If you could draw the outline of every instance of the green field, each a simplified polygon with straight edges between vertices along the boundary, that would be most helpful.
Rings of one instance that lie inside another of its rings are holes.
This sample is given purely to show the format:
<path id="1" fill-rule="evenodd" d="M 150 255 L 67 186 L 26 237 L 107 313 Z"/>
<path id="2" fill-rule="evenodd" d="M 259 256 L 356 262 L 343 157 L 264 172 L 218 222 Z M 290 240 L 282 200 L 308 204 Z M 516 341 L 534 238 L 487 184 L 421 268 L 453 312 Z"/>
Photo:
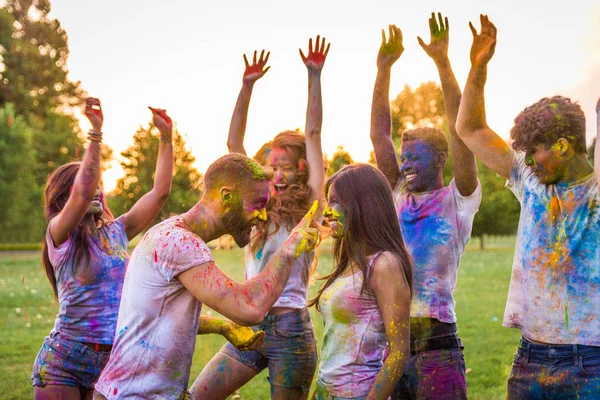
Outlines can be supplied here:
<path id="1" fill-rule="evenodd" d="M 469 397 L 473 399 L 490 400 L 504 398 L 506 380 L 520 333 L 518 330 L 503 328 L 501 324 L 509 283 L 514 243 L 514 238 L 488 239 L 486 251 L 479 251 L 477 242 L 470 244 L 460 266 L 458 283 L 455 293 L 460 333 L 465 345 Z M 29 399 L 32 395 L 30 376 L 32 364 L 44 338 L 52 328 L 57 308 L 52 296 L 50 287 L 40 266 L 38 252 L 0 252 L 0 318 L 2 325 L 0 332 L 0 399 Z M 225 342 L 220 336 L 198 336 L 191 374 L 191 383 L 207 362 Z M 218 265 L 238 281 L 244 279 L 241 250 L 215 252 L 214 257 Z M 242 399 L 269 399 L 269 391 L 266 372 L 263 372 L 231 398 Z M 330 243 L 325 243 L 322 247 L 318 273 L 328 272 L 332 266 Z M 311 310 L 318 339 L 322 337 L 322 319 Z M 311 295 L 315 293 L 316 285 L 311 286 Z M 209 309 L 205 307 L 202 313 L 211 313 Z"/>

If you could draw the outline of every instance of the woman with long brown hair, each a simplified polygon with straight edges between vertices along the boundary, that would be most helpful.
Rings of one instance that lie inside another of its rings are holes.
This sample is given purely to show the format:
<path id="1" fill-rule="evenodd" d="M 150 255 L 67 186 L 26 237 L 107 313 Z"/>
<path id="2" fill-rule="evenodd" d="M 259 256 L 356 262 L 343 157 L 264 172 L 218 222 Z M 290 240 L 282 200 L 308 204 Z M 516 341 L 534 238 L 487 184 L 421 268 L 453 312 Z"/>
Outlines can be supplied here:
<path id="1" fill-rule="evenodd" d="M 309 313 L 306 307 L 308 289 L 309 273 L 315 258 L 315 252 L 311 251 L 296 259 L 289 279 L 283 292 L 258 328 L 266 333 L 262 351 L 240 351 L 228 342 L 205 367 L 191 388 L 194 398 L 224 399 L 253 378 L 265 368 L 269 368 L 269 378 L 272 399 L 304 399 L 308 397 L 317 363 L 316 339 Z M 246 279 L 251 279 L 261 272 L 314 202 L 323 198 L 322 190 L 324 179 L 323 158 L 321 145 L 322 106 L 320 76 L 330 46 L 318 35 L 315 43 L 310 39 L 308 55 L 300 54 L 307 68 L 309 85 L 305 134 L 294 131 L 286 131 L 279 134 L 271 141 L 262 146 L 254 158 L 262 165 L 274 170 L 274 178 L 270 184 L 270 198 L 266 208 L 268 219 L 260 222 L 255 228 L 250 243 L 246 248 Z M 244 56 L 246 67 L 242 86 L 232 118 L 228 140 L 229 151 L 246 154 L 243 143 L 250 99 L 254 83 L 265 74 L 270 67 L 265 68 L 269 55 L 263 51 L 258 59 L 256 51 L 251 65 Z"/>
<path id="2" fill-rule="evenodd" d="M 159 212 L 170 193 L 173 172 L 172 123 L 165 110 L 152 109 L 154 124 L 160 132 L 159 150 L 153 189 L 136 202 L 129 212 L 115 219 L 107 206 L 101 187 L 100 146 L 102 136 L 103 113 L 98 98 L 87 98 L 85 114 L 93 126 L 88 135 L 89 145 L 81 161 L 63 165 L 49 176 L 45 191 L 45 212 L 48 223 L 42 254 L 42 263 L 59 304 L 59 310 L 53 330 L 45 339 L 35 361 L 31 378 L 34 386 L 34 399 L 62 398 L 69 399 L 92 398 L 95 383 L 108 360 L 114 338 L 123 282 L 128 258 L 127 249 L 129 241 L 143 230 Z"/>
<path id="3" fill-rule="evenodd" d="M 316 305 L 316 309 L 322 314 L 325 326 L 315 399 L 387 399 L 401 377 L 410 355 L 409 341 L 410 323 L 409 317 L 412 286 L 412 262 L 405 248 L 390 188 L 384 174 L 366 163 L 346 166 L 329 178 L 325 185 L 327 200 L 324 216 L 328 221 L 334 241 L 334 267 L 331 273 L 323 278 L 325 282 L 309 305 Z M 389 345 L 389 356 L 384 360 L 384 352 Z"/>

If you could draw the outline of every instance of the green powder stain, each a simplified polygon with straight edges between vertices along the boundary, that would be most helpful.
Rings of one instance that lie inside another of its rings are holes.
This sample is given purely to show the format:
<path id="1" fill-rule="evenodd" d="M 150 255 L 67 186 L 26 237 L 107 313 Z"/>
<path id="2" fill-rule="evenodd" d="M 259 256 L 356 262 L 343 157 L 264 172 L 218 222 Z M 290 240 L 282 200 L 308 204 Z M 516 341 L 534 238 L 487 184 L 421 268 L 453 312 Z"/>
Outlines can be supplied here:
<path id="1" fill-rule="evenodd" d="M 569 328 L 569 320 L 568 309 L 566 305 L 565 304 L 565 309 L 564 307 L 565 313 L 565 319 L 567 331 Z"/>

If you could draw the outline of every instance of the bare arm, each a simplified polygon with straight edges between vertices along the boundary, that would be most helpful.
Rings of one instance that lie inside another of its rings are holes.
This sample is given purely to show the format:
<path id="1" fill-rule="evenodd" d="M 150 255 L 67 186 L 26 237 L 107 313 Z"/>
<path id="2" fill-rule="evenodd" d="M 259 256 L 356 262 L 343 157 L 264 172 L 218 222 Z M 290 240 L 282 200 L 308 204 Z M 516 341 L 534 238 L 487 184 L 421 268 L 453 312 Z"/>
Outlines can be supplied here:
<path id="1" fill-rule="evenodd" d="M 70 195 L 64 207 L 59 214 L 52 219 L 50 225 L 50 234 L 55 246 L 59 246 L 67 240 L 69 236 L 86 215 L 100 182 L 101 175 L 100 164 L 100 142 L 95 140 L 91 140 L 82 160 L 81 165 L 74 180 Z M 86 102 L 86 108 L 85 113 L 92 125 L 94 131 L 100 133 L 102 128 L 103 120 L 103 115 L 99 99 L 89 97 Z"/>
<path id="2" fill-rule="evenodd" d="M 594 168 L 597 180 L 600 186 L 600 98 L 599 98 L 596 106 L 597 120 L 597 134 L 595 143 L 594 156 Z"/>
<path id="3" fill-rule="evenodd" d="M 241 326 L 229 320 L 213 317 L 205 316 L 201 316 L 199 321 L 198 330 L 198 334 L 218 334 L 223 336 L 239 350 L 242 351 L 254 350 L 259 348 L 264 344 L 265 332 L 261 331 L 254 332 L 251 327 Z"/>
<path id="4" fill-rule="evenodd" d="M 173 175 L 172 122 L 170 117 L 166 114 L 166 110 L 160 109 L 154 109 L 149 107 L 153 114 L 153 122 L 160 132 L 159 146 L 155 173 L 153 189 L 140 198 L 124 216 L 124 225 L 127 235 L 130 240 L 142 231 L 156 216 L 160 211 L 167 200 L 171 190 Z"/>
<path id="5" fill-rule="evenodd" d="M 429 46 L 418 36 L 418 42 L 424 50 L 435 62 L 440 78 L 444 101 L 446 117 L 450 132 L 450 144 L 453 157 L 453 169 L 457 188 L 462 196 L 470 196 L 477 187 L 477 168 L 474 155 L 459 137 L 456 131 L 456 122 L 461 99 L 461 91 L 452 69 L 448 56 L 449 26 L 447 16 L 444 21 L 438 12 L 438 22 L 433 12 L 429 22 L 431 37 Z"/>
<path id="6" fill-rule="evenodd" d="M 226 275 L 212 262 L 206 263 L 192 268 L 176 276 L 191 294 L 201 302 L 240 325 L 254 325 L 263 321 L 265 315 L 280 296 L 289 277 L 293 261 L 303 253 L 312 249 L 317 242 L 317 229 L 309 228 L 318 206 L 318 202 L 314 202 L 313 206 L 291 234 L 284 244 L 271 258 L 264 270 L 254 278 L 243 283 L 238 283 Z"/>
<path id="7" fill-rule="evenodd" d="M 227 144 L 230 153 L 238 153 L 247 155 L 243 144 L 245 135 L 248 111 L 254 83 L 263 76 L 268 71 L 270 67 L 265 67 L 269 57 L 270 53 L 269 51 L 264 58 L 264 49 L 257 62 L 257 53 L 255 50 L 252 65 L 249 64 L 246 56 L 244 53 L 245 70 L 243 78 L 243 84 L 237 99 L 231 121 L 230 126 Z"/>
<path id="8" fill-rule="evenodd" d="M 394 25 L 389 25 L 389 41 L 386 42 L 385 31 L 382 29 L 382 43 L 378 55 L 377 62 L 378 70 L 373 93 L 371 116 L 370 137 L 373 145 L 378 169 L 385 175 L 393 190 L 401 176 L 395 149 L 391 135 L 391 126 L 392 128 L 389 100 L 389 90 L 391 73 L 391 69 L 393 65 L 399 58 L 404 50 L 402 43 L 402 34 L 399 28 Z"/>
<path id="9" fill-rule="evenodd" d="M 366 399 L 388 399 L 401 377 L 410 357 L 410 291 L 409 286 L 403 276 L 401 267 L 395 257 L 389 253 L 384 253 L 374 263 L 371 281 L 371 287 L 375 295 L 379 309 L 383 317 L 390 353 L 374 382 Z"/>
<path id="10" fill-rule="evenodd" d="M 306 138 L 306 154 L 309 170 L 309 175 L 308 186 L 311 188 L 312 200 L 322 200 L 323 196 L 323 187 L 325 174 L 323 168 L 323 157 L 321 141 L 321 131 L 323 115 L 321 89 L 321 72 L 331 44 L 326 44 L 325 37 L 320 40 L 320 36 L 316 36 L 314 51 L 313 50 L 312 39 L 309 40 L 309 49 L 307 57 L 304 55 L 301 49 L 299 51 L 302 59 L 308 70 L 308 99 L 305 130 Z"/>
<path id="11" fill-rule="evenodd" d="M 512 167 L 513 150 L 487 125 L 485 112 L 484 89 L 487 76 L 487 65 L 494 53 L 496 41 L 496 27 L 488 20 L 487 16 L 481 15 L 481 22 L 482 26 L 481 33 L 477 34 L 475 28 L 470 24 L 474 39 L 471 50 L 471 67 L 460 105 L 456 126 L 458 134 L 467 147 L 488 167 L 505 178 L 509 180 Z"/>

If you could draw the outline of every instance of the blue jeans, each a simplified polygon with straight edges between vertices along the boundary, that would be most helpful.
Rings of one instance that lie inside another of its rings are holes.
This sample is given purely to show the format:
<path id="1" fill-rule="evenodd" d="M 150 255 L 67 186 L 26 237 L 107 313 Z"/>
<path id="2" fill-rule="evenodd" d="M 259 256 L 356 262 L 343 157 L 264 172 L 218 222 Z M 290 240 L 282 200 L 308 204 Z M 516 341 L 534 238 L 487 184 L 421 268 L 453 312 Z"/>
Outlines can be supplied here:
<path id="1" fill-rule="evenodd" d="M 349 398 L 347 397 L 340 397 L 331 395 L 327 392 L 325 388 L 318 383 L 317 382 L 314 398 L 314 400 L 366 400 L 366 396 Z"/>
<path id="2" fill-rule="evenodd" d="M 524 399 L 538 400 L 555 399 L 565 400 L 572 399 L 585 400 L 600 399 L 600 347 L 571 344 L 567 345 L 548 345 L 534 344 L 522 337 L 518 349 L 515 354 L 512 369 L 508 379 L 507 392 L 507 399 L 511 400 Z"/>
<path id="3" fill-rule="evenodd" d="M 220 351 L 253 369 L 258 373 L 269 367 L 269 381 L 271 385 L 280 387 L 301 389 L 305 393 L 309 392 L 317 364 L 317 358 L 316 339 L 309 312 L 306 308 L 287 313 L 276 315 L 267 315 L 258 329 L 265 331 L 266 335 L 262 354 L 258 351 L 238 351 L 229 341 Z"/>
<path id="4" fill-rule="evenodd" d="M 96 351 L 77 341 L 61 338 L 57 331 L 45 338 L 44 342 L 35 360 L 31 377 L 34 386 L 42 387 L 48 384 L 53 385 L 62 385 L 88 389 L 92 389 L 109 359 L 111 352 Z"/>

